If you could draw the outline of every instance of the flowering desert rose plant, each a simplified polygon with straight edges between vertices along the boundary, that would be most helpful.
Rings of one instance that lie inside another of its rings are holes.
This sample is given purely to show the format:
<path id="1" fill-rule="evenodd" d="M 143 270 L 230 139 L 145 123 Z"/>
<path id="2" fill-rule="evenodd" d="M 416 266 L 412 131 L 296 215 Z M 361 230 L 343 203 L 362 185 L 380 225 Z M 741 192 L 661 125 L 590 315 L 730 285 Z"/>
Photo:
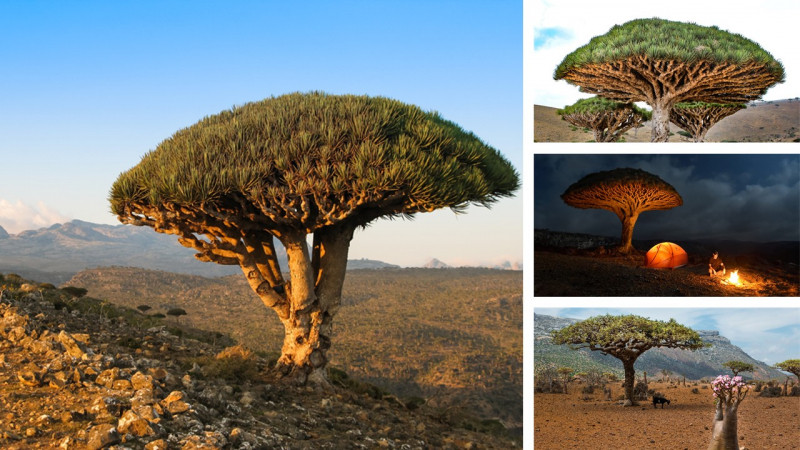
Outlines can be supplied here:
<path id="1" fill-rule="evenodd" d="M 737 414 L 738 406 L 746 396 L 749 388 L 740 375 L 732 377 L 726 375 L 720 375 L 711 383 L 716 405 L 716 410 L 712 430 L 712 440 L 707 450 L 719 450 L 738 449 L 737 420 Z"/>

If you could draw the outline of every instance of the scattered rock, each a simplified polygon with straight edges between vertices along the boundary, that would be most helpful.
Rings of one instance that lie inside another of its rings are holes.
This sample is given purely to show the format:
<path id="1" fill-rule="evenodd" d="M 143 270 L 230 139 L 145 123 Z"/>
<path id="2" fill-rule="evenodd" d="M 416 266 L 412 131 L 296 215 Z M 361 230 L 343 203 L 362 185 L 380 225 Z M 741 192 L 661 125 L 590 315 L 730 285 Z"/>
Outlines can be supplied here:
<path id="1" fill-rule="evenodd" d="M 89 430 L 86 449 L 91 450 L 98 450 L 103 448 L 120 442 L 121 438 L 116 428 L 110 424 L 101 424 L 93 427 Z"/>

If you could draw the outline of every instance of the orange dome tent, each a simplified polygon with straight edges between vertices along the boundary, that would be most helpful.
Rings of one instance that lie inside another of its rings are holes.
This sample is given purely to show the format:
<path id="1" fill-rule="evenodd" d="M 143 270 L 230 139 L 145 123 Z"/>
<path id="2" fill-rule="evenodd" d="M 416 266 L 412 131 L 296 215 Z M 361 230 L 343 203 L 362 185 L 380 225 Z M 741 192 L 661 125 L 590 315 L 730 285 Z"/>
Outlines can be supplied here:
<path id="1" fill-rule="evenodd" d="M 647 253 L 645 257 L 645 266 L 649 268 L 675 268 L 683 266 L 688 263 L 688 255 L 681 247 L 676 244 L 668 242 L 663 242 L 652 247 Z"/>

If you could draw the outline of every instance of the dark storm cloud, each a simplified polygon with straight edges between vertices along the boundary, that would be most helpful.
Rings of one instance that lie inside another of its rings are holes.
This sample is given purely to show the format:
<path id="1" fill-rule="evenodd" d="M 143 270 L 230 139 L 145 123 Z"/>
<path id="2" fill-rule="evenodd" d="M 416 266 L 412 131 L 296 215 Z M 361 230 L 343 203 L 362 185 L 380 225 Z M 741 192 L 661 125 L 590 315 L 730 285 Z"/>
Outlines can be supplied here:
<path id="1" fill-rule="evenodd" d="M 640 214 L 634 233 L 634 239 L 728 239 L 758 241 L 800 240 L 800 155 L 543 155 L 534 156 L 534 228 L 548 228 L 552 230 L 618 236 L 621 230 L 620 222 L 613 213 L 603 210 L 581 210 L 566 205 L 560 197 L 567 187 L 589 173 L 625 167 L 638 168 L 657 175 L 677 189 L 684 201 L 683 206 L 663 211 L 647 211 Z"/>

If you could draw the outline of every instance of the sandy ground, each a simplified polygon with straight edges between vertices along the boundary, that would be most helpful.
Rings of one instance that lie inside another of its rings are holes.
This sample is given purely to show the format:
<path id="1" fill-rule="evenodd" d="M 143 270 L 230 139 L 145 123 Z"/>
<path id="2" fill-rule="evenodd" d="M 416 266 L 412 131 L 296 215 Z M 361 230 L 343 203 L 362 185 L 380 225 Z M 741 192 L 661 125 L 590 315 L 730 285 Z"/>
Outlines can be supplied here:
<path id="1" fill-rule="evenodd" d="M 534 442 L 536 450 L 559 449 L 604 449 L 685 449 L 690 450 L 706 448 L 710 440 L 714 406 L 710 388 L 704 389 L 698 384 L 699 394 L 691 394 L 692 384 L 677 387 L 661 382 L 651 382 L 649 386 L 664 394 L 672 403 L 664 408 L 654 409 L 650 402 L 639 407 L 622 407 L 615 401 L 604 401 L 602 391 L 587 395 L 581 393 L 582 385 L 573 383 L 570 387 L 570 395 L 537 393 L 534 397 Z M 739 407 L 738 422 L 739 445 L 749 450 L 766 449 L 800 449 L 800 397 L 759 398 L 752 391 Z M 612 385 L 612 399 L 623 393 L 620 382 Z"/>

